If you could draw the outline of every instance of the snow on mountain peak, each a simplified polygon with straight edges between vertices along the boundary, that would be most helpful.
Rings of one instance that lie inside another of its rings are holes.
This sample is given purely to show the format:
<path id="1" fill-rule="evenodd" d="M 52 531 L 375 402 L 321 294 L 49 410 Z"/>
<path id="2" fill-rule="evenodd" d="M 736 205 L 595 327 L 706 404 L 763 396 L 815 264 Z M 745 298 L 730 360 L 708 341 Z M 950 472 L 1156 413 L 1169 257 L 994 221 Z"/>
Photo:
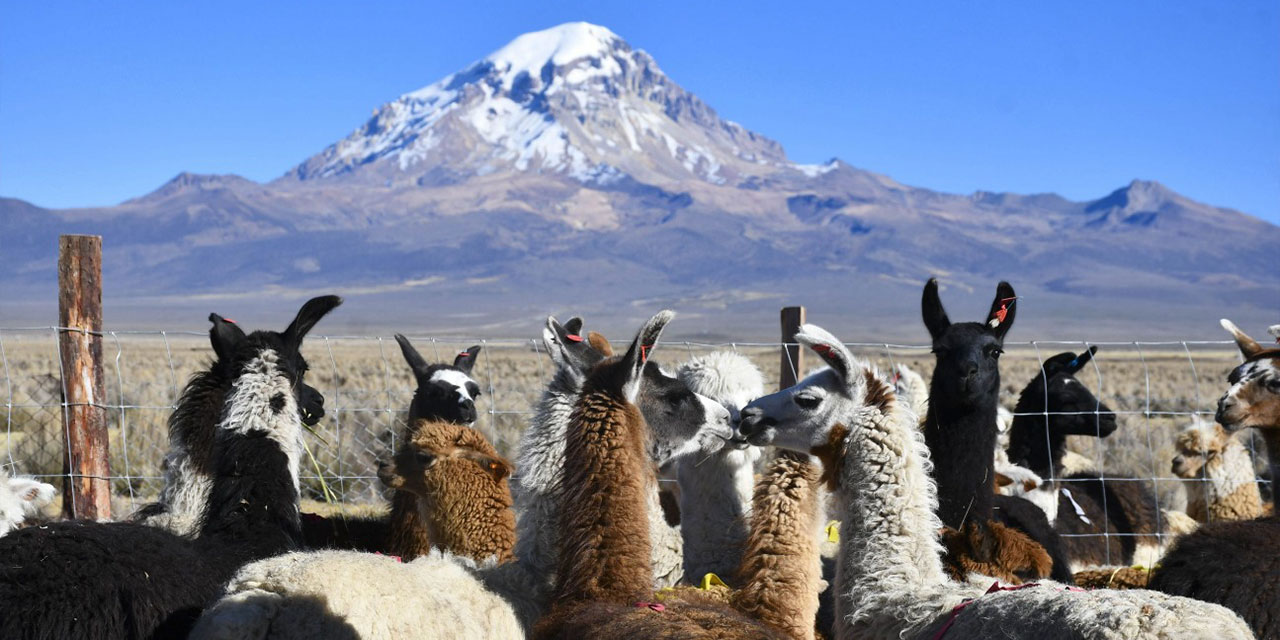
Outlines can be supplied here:
<path id="1" fill-rule="evenodd" d="M 545 66 L 560 67 L 585 58 L 604 60 L 615 45 L 623 43 L 622 39 L 606 27 L 583 22 L 573 22 L 519 36 L 503 47 L 483 59 L 483 61 L 491 64 L 502 73 L 504 88 L 509 89 L 520 74 L 525 73 L 532 77 L 542 76 Z"/>

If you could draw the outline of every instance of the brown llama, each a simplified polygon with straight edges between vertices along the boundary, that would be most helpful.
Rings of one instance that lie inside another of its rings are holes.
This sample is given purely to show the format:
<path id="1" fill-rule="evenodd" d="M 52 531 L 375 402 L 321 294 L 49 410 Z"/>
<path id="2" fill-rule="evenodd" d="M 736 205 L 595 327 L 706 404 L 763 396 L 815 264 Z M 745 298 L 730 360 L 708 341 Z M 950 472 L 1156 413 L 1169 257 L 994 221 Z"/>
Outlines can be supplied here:
<path id="1" fill-rule="evenodd" d="M 647 454 L 648 427 L 634 402 L 640 390 L 642 372 L 662 330 L 674 314 L 666 310 L 648 320 L 623 356 L 606 359 L 591 368 L 572 412 L 566 436 L 557 571 L 551 611 L 534 628 L 534 638 L 638 637 L 697 638 L 758 638 L 781 637 L 771 629 L 744 617 L 721 603 L 669 599 L 660 603 L 654 594 L 646 495 L 655 490 L 656 478 Z"/>
<path id="2" fill-rule="evenodd" d="M 413 522 L 392 522 L 393 531 L 387 553 L 412 557 L 424 556 L 431 549 L 418 546 L 399 548 L 394 546 L 398 541 L 411 546 L 423 539 L 430 540 L 438 548 L 481 561 L 489 557 L 496 557 L 499 563 L 511 560 L 516 536 L 511 494 L 507 480 L 513 465 L 500 456 L 480 432 L 472 428 L 442 421 L 417 420 L 412 427 L 413 439 L 405 444 L 389 464 L 380 464 L 378 476 L 390 488 L 416 496 L 419 515 Z M 413 526 L 413 530 L 398 530 L 406 526 Z"/>

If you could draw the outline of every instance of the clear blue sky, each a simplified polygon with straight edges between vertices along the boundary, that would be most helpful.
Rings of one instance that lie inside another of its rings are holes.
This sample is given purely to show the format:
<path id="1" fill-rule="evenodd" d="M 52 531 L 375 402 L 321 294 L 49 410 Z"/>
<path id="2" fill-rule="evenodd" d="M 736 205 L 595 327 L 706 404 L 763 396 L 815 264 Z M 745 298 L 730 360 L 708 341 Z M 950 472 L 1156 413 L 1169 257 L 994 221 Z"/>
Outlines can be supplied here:
<path id="1" fill-rule="evenodd" d="M 841 2 L 826 6 L 747 0 L 730 4 L 686 2 L 451 2 L 447 3 L 159 2 L 100 3 L 12 2 L 0 3 L 0 194 L 51 207 L 109 204 L 146 193 L 181 171 L 235 173 L 267 181 L 361 125 L 375 107 L 463 67 L 522 33 L 577 19 L 603 24 L 652 54 L 668 74 L 728 117 L 781 142 L 794 161 L 817 162 L 834 156 L 914 185 L 963 194 L 977 190 L 1058 193 L 1079 201 L 1099 197 L 1135 178 L 1155 179 L 1197 200 L 1235 208 L 1280 223 L 1280 2 Z"/>

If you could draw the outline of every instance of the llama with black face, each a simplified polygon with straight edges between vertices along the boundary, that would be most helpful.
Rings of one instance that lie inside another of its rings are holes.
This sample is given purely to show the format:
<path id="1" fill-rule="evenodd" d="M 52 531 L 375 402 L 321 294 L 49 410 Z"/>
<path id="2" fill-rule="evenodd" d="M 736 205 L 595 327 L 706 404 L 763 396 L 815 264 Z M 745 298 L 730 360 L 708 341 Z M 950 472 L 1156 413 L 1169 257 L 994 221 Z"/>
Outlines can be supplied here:
<path id="1" fill-rule="evenodd" d="M 1140 564 L 1150 567 L 1161 554 L 1156 497 L 1144 483 L 1135 479 L 1108 475 L 1106 483 L 1093 472 L 1069 472 L 1064 464 L 1067 436 L 1107 437 L 1117 429 L 1115 413 L 1074 376 L 1092 361 L 1098 347 L 1092 346 L 1080 353 L 1068 352 L 1057 354 L 1045 360 L 1040 371 L 1023 390 L 1017 404 L 1007 452 L 1011 462 L 1028 468 L 1043 478 L 1057 494 L 1052 519 L 1055 530 L 1063 535 L 1063 542 L 1075 571 L 1094 566 Z"/>
<path id="2" fill-rule="evenodd" d="M 229 387 L 210 443 L 211 481 L 196 537 L 181 536 L 162 529 L 129 522 L 106 523 L 66 521 L 20 530 L 0 539 L 0 552 L 6 560 L 0 572 L 0 636 L 7 639 L 42 638 L 127 639 L 185 637 L 200 611 L 216 599 L 225 583 L 242 564 L 297 548 L 300 541 L 298 471 L 303 427 L 297 393 L 307 366 L 299 350 L 305 334 L 341 300 L 334 295 L 308 301 L 285 333 L 259 331 L 246 335 L 239 327 L 214 315 L 211 337 L 220 365 L 229 373 Z"/>
<path id="3" fill-rule="evenodd" d="M 214 325 L 210 332 L 215 358 L 209 367 L 192 375 L 168 421 L 169 447 L 162 464 L 165 483 L 157 501 L 142 507 L 130 517 L 131 521 L 159 527 L 180 535 L 193 536 L 199 531 L 199 518 L 207 502 L 213 475 L 212 445 L 227 393 L 240 372 L 234 369 L 232 353 L 226 352 L 233 340 L 245 335 L 236 323 L 215 313 L 209 316 Z M 293 393 L 303 424 L 314 427 L 324 415 L 324 395 L 300 380 Z"/>
<path id="4" fill-rule="evenodd" d="M 994 465 L 1000 380 L 999 361 L 1006 335 L 1015 320 L 1017 295 L 1011 285 L 1001 281 L 984 322 L 952 323 L 941 303 L 936 279 L 930 279 L 925 286 L 922 299 L 922 317 L 931 337 L 936 364 L 930 386 L 929 404 L 922 432 L 933 458 L 933 475 L 938 485 L 938 515 L 946 526 L 968 537 L 973 546 L 990 552 L 989 557 L 975 558 L 978 564 L 994 564 L 1002 546 L 1025 547 L 1027 535 L 1045 548 L 1052 560 L 1052 576 L 1055 580 L 1069 581 L 1071 577 L 1060 539 L 1052 530 L 1040 509 L 1023 499 L 996 494 Z M 1012 572 L 1025 578 L 1050 577 L 1043 575 L 1027 575 L 1024 567 Z M 1013 528 L 991 527 L 993 521 Z"/>

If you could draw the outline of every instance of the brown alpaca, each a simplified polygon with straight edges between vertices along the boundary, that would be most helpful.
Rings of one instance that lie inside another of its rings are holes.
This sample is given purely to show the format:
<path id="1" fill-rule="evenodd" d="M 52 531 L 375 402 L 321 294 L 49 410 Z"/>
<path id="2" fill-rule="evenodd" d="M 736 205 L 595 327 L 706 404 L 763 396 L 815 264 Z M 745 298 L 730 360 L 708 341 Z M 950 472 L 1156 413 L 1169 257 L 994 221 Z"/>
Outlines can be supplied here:
<path id="1" fill-rule="evenodd" d="M 1011 584 L 1019 584 L 1032 581 L 1049 575 L 1053 560 L 1042 546 L 1023 533 L 994 520 L 988 522 L 986 527 L 981 527 L 973 522 L 967 523 L 962 532 L 944 526 L 941 539 L 947 552 L 943 559 L 944 568 L 953 580 L 964 582 L 973 573 L 989 576 Z"/>
<path id="2" fill-rule="evenodd" d="M 729 602 L 739 612 L 767 624 L 793 639 L 812 640 L 815 636 L 815 620 L 819 606 L 822 572 L 818 532 L 820 526 L 822 466 L 806 455 L 782 450 L 766 467 L 753 492 L 750 532 L 745 542 L 737 579 L 741 587 L 730 595 Z"/>
<path id="3" fill-rule="evenodd" d="M 1252 459 L 1244 444 L 1226 432 L 1219 424 L 1198 422 L 1180 432 L 1175 441 L 1176 454 L 1172 462 L 1172 473 L 1183 479 L 1187 495 L 1186 514 L 1200 522 L 1253 519 L 1264 515 Z"/>
<path id="4" fill-rule="evenodd" d="M 391 542 L 430 539 L 436 547 L 479 560 L 495 556 L 500 563 L 510 560 L 515 541 L 515 521 L 508 481 L 511 466 L 476 429 L 451 423 L 418 420 L 412 430 L 414 437 L 402 447 L 389 465 L 380 465 L 379 476 L 388 487 L 409 493 L 417 498 L 417 522 L 424 531 L 394 531 Z M 416 556 L 426 553 L 423 548 L 397 549 L 391 546 L 390 553 L 410 551 Z M 393 528 L 405 523 L 392 521 Z"/>
<path id="5" fill-rule="evenodd" d="M 1151 578 L 1151 570 L 1144 567 L 1119 567 L 1115 568 L 1092 569 L 1081 571 L 1074 574 L 1074 579 L 1076 586 L 1089 589 L 1107 588 L 1112 589 L 1147 589 Z"/>
<path id="6" fill-rule="evenodd" d="M 648 321 L 624 356 L 603 360 L 589 372 L 572 413 L 566 435 L 557 575 L 551 610 L 534 628 L 534 638 L 634 637 L 639 638 L 767 638 L 777 635 L 770 629 L 749 620 L 721 604 L 671 599 L 659 603 L 653 592 L 646 493 L 654 490 L 656 478 L 645 451 L 649 428 L 633 402 L 638 394 L 642 370 L 661 332 L 673 314 L 664 311 Z"/>

